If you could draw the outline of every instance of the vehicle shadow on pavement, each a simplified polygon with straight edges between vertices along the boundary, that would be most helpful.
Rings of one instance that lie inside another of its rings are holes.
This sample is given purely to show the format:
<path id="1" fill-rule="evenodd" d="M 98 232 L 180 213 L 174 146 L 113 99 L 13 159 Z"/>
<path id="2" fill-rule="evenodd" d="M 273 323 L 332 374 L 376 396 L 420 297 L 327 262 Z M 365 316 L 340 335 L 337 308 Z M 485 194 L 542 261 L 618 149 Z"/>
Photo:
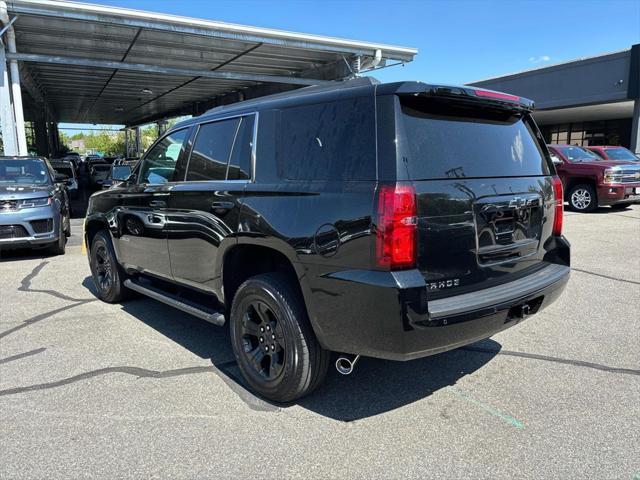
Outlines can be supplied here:
<path id="1" fill-rule="evenodd" d="M 26 260 L 43 259 L 55 257 L 55 255 L 48 253 L 45 248 L 30 249 L 26 248 L 24 249 L 8 249 L 4 250 L 0 249 L 0 263 L 5 262 L 9 262 Z"/>
<path id="2" fill-rule="evenodd" d="M 427 397 L 441 389 L 454 384 L 461 378 L 481 368 L 500 352 L 501 344 L 489 339 L 474 344 L 473 350 L 459 349 L 433 356 L 406 362 L 387 361 L 370 358 L 361 358 L 352 374 L 348 376 L 339 375 L 334 367 L 335 355 L 332 361 L 326 382 L 309 396 L 288 404 L 269 403 L 275 407 L 286 408 L 297 405 L 323 416 L 337 420 L 348 422 L 373 416 L 402 407 Z M 140 297 L 122 303 L 121 308 L 126 312 L 199 357 L 210 360 L 213 366 L 237 385 L 236 392 L 241 391 L 242 400 L 246 401 L 247 396 L 252 396 L 263 402 L 251 393 L 242 378 L 235 362 L 230 340 L 228 327 L 218 327 L 152 300 Z M 91 278 L 87 277 L 82 284 L 95 295 Z"/>
<path id="3" fill-rule="evenodd" d="M 324 385 L 311 395 L 298 401 L 300 406 L 324 416 L 346 422 L 362 419 L 400 408 L 429 396 L 441 389 L 455 384 L 461 378 L 479 369 L 490 361 L 501 350 L 501 345 L 494 340 L 488 339 L 474 344 L 474 351 L 458 349 L 432 356 L 406 362 L 387 361 L 370 358 L 361 358 L 351 375 L 345 376 L 338 374 L 333 365 Z"/>

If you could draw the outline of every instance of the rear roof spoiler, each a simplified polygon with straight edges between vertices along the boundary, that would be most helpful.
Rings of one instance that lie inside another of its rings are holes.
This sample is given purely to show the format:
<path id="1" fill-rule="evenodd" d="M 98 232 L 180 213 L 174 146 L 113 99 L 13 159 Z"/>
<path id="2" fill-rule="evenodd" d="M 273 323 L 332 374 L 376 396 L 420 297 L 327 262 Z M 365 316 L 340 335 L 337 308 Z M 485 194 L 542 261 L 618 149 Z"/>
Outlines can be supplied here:
<path id="1" fill-rule="evenodd" d="M 433 85 L 426 84 L 419 82 L 403 82 L 378 86 L 378 94 L 394 94 L 406 96 L 447 97 L 467 102 L 490 104 L 507 109 L 531 112 L 535 107 L 534 101 L 516 95 L 480 88 L 461 86 Z"/>

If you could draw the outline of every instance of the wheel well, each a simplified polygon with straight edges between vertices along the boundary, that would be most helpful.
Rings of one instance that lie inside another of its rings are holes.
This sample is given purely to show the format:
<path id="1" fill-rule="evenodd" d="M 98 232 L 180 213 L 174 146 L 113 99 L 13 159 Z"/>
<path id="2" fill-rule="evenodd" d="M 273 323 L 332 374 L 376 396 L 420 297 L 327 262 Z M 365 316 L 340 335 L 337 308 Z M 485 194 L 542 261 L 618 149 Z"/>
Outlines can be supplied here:
<path id="1" fill-rule="evenodd" d="M 566 182 L 565 193 L 565 200 L 568 200 L 568 195 L 571 189 L 576 186 L 584 184 L 589 185 L 595 190 L 596 188 L 596 183 L 594 179 L 586 177 L 572 177 Z"/>
<path id="2" fill-rule="evenodd" d="M 106 230 L 109 228 L 102 221 L 94 220 L 85 225 L 85 234 L 87 245 L 87 250 L 90 250 L 93 239 L 98 232 L 102 230 Z"/>
<path id="3" fill-rule="evenodd" d="M 284 254 L 267 247 L 251 245 L 240 245 L 232 248 L 225 256 L 223 267 L 223 284 L 225 303 L 228 310 L 230 310 L 236 291 L 243 282 L 256 275 L 272 272 L 283 272 L 291 279 L 293 285 L 298 291 L 302 298 L 302 293 L 296 272 L 292 264 Z"/>

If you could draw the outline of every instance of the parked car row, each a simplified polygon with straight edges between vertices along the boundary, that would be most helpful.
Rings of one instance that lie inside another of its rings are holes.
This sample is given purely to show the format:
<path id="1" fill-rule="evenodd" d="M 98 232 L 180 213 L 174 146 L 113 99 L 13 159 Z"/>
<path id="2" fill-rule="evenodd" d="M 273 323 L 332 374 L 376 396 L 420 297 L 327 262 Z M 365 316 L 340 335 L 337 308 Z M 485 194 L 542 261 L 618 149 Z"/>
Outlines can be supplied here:
<path id="1" fill-rule="evenodd" d="M 58 174 L 66 176 L 68 178 L 65 182 L 68 194 L 71 199 L 77 199 L 79 195 L 79 177 L 77 169 L 72 161 L 61 159 L 52 159 L 50 162 L 52 167 Z"/>

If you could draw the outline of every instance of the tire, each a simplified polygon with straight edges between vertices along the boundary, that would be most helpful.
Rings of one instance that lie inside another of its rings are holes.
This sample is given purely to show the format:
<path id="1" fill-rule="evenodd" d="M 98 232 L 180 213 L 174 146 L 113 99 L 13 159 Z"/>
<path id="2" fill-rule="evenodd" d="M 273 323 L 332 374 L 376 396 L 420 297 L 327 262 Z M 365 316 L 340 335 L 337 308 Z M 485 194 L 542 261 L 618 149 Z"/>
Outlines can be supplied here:
<path id="1" fill-rule="evenodd" d="M 302 298 L 285 274 L 277 273 L 269 273 L 253 277 L 243 283 L 237 291 L 233 300 L 230 318 L 231 340 L 234 353 L 242 375 L 254 391 L 267 399 L 279 402 L 285 402 L 297 399 L 310 393 L 322 383 L 326 375 L 330 362 L 330 352 L 321 347 L 311 327 Z"/>
<path id="2" fill-rule="evenodd" d="M 58 239 L 54 242 L 48 247 L 48 253 L 55 256 L 62 255 L 66 254 L 66 247 L 67 237 L 65 234 L 64 225 L 64 218 L 61 216 L 58 235 Z"/>
<path id="3" fill-rule="evenodd" d="M 127 277 L 123 270 L 117 262 L 112 243 L 108 233 L 103 230 L 97 233 L 92 240 L 90 254 L 90 266 L 95 287 L 99 299 L 108 303 L 117 303 L 130 297 L 132 292 L 123 285 Z"/>
<path id="4" fill-rule="evenodd" d="M 631 206 L 631 203 L 619 203 L 611 205 L 611 208 L 614 210 L 623 210 Z"/>
<path id="5" fill-rule="evenodd" d="M 598 204 L 597 195 L 593 187 L 587 184 L 581 184 L 572 187 L 568 194 L 569 207 L 574 211 L 586 213 L 594 211 L 597 207 Z"/>
<path id="6" fill-rule="evenodd" d="M 65 222 L 65 226 L 64 231 L 65 237 L 69 238 L 71 235 L 71 222 L 70 224 L 71 216 L 71 210 L 69 210 L 69 212 L 66 218 Z"/>

